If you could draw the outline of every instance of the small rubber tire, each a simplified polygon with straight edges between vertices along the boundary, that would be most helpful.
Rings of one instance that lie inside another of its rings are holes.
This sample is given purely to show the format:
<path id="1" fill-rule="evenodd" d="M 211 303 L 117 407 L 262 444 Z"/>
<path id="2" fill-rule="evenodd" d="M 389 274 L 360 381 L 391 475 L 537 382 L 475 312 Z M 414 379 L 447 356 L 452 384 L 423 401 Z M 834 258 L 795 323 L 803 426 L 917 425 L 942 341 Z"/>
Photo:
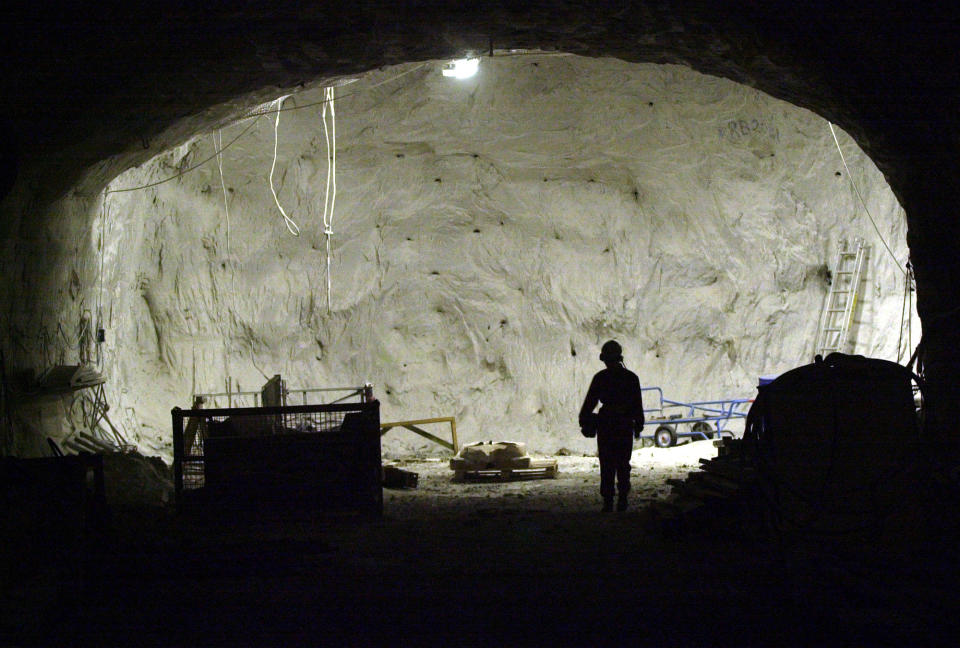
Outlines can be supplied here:
<path id="1" fill-rule="evenodd" d="M 702 433 L 708 440 L 714 438 L 714 430 L 706 421 L 700 421 L 692 424 L 691 431 L 695 433 L 691 440 L 701 440 L 697 433 Z"/>
<path id="2" fill-rule="evenodd" d="M 671 447 L 675 446 L 677 442 L 677 436 L 673 427 L 666 425 L 662 425 L 657 427 L 654 433 L 654 441 L 656 446 L 660 448 Z"/>

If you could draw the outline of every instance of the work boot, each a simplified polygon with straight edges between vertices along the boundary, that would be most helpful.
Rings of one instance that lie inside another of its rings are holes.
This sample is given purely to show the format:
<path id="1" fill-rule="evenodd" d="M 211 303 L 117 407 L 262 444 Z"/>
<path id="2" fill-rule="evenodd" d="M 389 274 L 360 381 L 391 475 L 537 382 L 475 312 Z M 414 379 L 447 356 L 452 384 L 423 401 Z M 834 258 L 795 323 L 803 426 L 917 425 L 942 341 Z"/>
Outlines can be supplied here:
<path id="1" fill-rule="evenodd" d="M 628 506 L 628 500 L 626 494 L 621 494 L 618 498 L 616 510 L 619 512 L 625 511 Z"/>
<path id="2" fill-rule="evenodd" d="M 604 499 L 603 507 L 602 512 L 613 512 L 613 497 L 608 497 Z"/>

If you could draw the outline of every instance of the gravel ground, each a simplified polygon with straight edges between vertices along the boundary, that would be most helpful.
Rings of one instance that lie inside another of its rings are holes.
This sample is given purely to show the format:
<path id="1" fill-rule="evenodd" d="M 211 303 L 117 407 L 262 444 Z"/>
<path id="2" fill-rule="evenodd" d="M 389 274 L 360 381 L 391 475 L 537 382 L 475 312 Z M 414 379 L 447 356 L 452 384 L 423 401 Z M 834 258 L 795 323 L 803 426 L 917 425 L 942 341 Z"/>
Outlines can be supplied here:
<path id="1" fill-rule="evenodd" d="M 411 518 L 445 516 L 459 517 L 505 510 L 521 512 L 588 512 L 600 507 L 599 484 L 599 459 L 595 456 L 533 456 L 534 460 L 555 459 L 558 463 L 559 474 L 553 479 L 532 479 L 504 482 L 491 481 L 458 483 L 453 481 L 453 472 L 449 467 L 449 457 L 402 459 L 386 462 L 419 474 L 418 488 L 413 489 L 384 489 L 384 517 Z M 636 508 L 652 501 L 665 498 L 671 489 L 665 482 L 670 478 L 682 478 L 698 467 L 698 459 L 716 457 L 716 449 L 711 441 L 701 441 L 669 448 L 636 448 L 631 459 L 631 507 Z"/>

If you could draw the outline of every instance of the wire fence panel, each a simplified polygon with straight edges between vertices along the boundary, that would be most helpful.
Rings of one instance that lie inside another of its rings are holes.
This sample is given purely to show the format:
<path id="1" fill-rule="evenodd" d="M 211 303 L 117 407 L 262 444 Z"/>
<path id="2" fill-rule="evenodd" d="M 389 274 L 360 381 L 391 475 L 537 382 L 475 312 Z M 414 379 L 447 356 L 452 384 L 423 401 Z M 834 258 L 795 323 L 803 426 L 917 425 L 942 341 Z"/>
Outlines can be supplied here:
<path id="1" fill-rule="evenodd" d="M 328 404 L 348 402 L 368 402 L 373 400 L 372 385 L 368 383 L 361 386 L 287 389 L 285 382 L 281 382 L 280 393 L 283 401 L 275 404 L 286 405 Z M 208 408 L 240 408 L 259 407 L 273 404 L 264 400 L 263 390 L 251 391 L 230 390 L 222 392 L 194 393 L 193 397 L 195 404 L 198 400 Z"/>

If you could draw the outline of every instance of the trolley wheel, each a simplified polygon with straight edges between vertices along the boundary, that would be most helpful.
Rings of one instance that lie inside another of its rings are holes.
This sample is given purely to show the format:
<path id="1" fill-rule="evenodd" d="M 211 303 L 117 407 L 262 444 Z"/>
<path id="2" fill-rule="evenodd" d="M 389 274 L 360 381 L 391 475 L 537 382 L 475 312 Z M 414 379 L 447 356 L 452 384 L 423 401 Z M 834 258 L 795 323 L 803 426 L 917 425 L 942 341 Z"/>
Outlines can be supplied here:
<path id="1" fill-rule="evenodd" d="M 677 442 L 677 437 L 673 428 L 666 425 L 661 425 L 654 431 L 654 441 L 656 446 L 662 448 L 675 446 Z"/>
<path id="2" fill-rule="evenodd" d="M 714 430 L 706 421 L 701 421 L 693 424 L 690 430 L 695 433 L 702 433 L 708 439 L 712 439 L 714 435 Z M 699 440 L 699 436 L 694 436 L 692 440 Z"/>

